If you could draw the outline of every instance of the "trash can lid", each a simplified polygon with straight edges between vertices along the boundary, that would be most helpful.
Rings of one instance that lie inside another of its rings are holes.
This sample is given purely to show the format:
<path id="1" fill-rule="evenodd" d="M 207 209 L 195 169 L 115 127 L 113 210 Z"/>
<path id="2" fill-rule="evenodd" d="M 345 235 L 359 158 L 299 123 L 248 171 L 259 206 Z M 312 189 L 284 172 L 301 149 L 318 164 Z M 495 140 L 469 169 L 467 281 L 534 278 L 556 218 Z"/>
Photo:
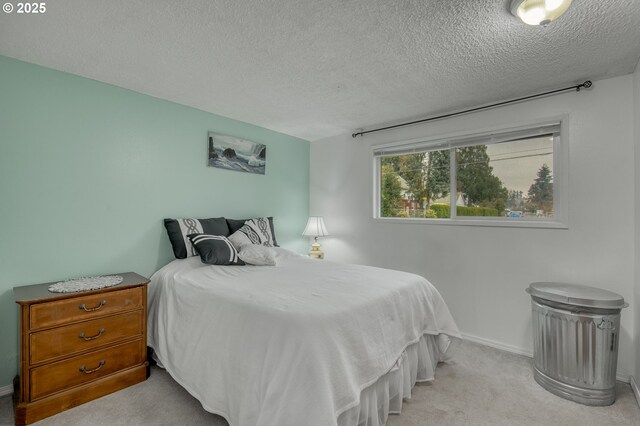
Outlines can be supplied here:
<path id="1" fill-rule="evenodd" d="M 621 309 L 629 306 L 621 295 L 610 291 L 598 288 L 581 285 L 563 283 L 545 282 L 536 282 L 530 284 L 526 291 L 532 296 L 542 299 L 577 306 L 610 309 Z"/>

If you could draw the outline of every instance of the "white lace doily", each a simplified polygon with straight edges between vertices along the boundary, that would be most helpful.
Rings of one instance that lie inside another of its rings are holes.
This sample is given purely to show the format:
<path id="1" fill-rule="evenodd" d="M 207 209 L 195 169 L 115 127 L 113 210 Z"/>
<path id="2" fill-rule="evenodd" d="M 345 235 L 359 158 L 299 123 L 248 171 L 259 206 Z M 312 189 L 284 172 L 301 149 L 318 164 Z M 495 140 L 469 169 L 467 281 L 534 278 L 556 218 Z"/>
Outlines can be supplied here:
<path id="1" fill-rule="evenodd" d="M 62 293 L 66 293 L 84 291 L 99 289 L 114 286 L 120 284 L 123 280 L 123 276 L 114 275 L 110 276 L 83 277 L 60 282 L 51 285 L 47 288 L 51 292 Z"/>

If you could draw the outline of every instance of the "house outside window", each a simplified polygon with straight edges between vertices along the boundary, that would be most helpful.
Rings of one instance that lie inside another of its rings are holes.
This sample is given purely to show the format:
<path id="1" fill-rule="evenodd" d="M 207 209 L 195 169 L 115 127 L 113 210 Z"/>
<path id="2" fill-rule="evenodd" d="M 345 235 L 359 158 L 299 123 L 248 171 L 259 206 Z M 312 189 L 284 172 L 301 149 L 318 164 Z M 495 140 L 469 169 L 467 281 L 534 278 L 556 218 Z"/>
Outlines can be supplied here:
<path id="1" fill-rule="evenodd" d="M 555 227 L 566 228 L 566 168 L 567 152 L 566 141 L 561 140 L 562 123 L 558 121 L 541 125 L 426 141 L 413 141 L 406 143 L 373 147 L 375 185 L 374 190 L 374 218 L 387 221 L 496 226 Z"/>

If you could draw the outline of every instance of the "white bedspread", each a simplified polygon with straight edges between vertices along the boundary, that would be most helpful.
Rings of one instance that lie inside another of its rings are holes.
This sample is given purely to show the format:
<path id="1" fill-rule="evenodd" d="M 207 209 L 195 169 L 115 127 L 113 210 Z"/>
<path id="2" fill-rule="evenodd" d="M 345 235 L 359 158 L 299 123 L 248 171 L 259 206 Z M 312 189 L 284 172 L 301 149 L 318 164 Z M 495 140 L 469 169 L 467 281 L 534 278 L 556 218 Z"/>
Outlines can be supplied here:
<path id="1" fill-rule="evenodd" d="M 200 402 L 206 410 L 224 416 L 232 426 L 260 425 L 265 426 L 335 425 L 338 414 L 358 404 L 360 392 L 390 370 L 406 347 L 419 340 L 423 334 L 461 336 L 439 292 L 425 279 L 414 274 L 377 268 L 315 260 L 277 248 L 277 266 L 215 266 L 202 264 L 198 256 L 174 261 L 153 274 L 149 288 L 148 342 L 167 371 Z M 446 358 L 448 338 L 443 337 L 441 351 Z"/>

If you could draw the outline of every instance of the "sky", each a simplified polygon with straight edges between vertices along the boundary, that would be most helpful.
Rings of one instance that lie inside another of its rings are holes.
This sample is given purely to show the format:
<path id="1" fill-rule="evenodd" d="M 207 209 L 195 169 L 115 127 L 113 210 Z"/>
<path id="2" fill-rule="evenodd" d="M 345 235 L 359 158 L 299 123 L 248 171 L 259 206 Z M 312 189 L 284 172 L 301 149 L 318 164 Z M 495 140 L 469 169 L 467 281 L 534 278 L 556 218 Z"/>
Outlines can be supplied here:
<path id="1" fill-rule="evenodd" d="M 539 138 L 487 145 L 487 152 L 491 159 L 490 166 L 493 167 L 493 174 L 501 179 L 504 186 L 509 190 L 521 190 L 525 196 L 537 175 L 537 173 L 543 164 L 547 164 L 553 174 L 553 158 L 552 154 L 553 148 L 552 137 L 544 137 Z"/>

